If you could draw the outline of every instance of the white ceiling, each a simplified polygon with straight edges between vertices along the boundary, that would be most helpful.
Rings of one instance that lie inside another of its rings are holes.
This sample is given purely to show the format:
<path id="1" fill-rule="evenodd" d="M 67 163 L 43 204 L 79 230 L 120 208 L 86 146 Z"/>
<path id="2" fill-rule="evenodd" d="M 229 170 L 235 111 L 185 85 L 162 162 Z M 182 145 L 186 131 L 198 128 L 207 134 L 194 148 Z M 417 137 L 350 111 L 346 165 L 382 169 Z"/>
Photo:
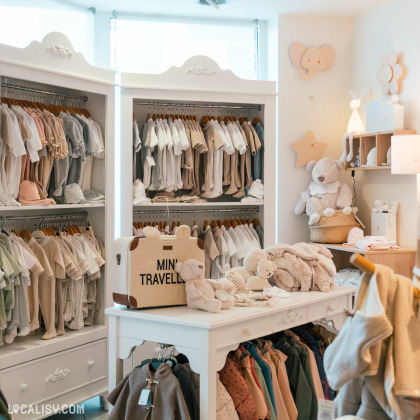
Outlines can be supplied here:
<path id="1" fill-rule="evenodd" d="M 190 16 L 203 16 L 215 18 L 227 18 L 258 19 L 267 20 L 279 14 L 297 13 L 308 14 L 315 14 L 333 16 L 354 17 L 380 5 L 386 3 L 391 0 L 229 0 L 228 4 L 222 6 L 217 10 L 210 6 L 197 5 L 196 0 L 121 0 L 117 1 L 113 0 L 71 0 L 71 2 L 88 7 L 95 7 L 99 11 L 112 11 L 148 14 L 156 14 Z"/>

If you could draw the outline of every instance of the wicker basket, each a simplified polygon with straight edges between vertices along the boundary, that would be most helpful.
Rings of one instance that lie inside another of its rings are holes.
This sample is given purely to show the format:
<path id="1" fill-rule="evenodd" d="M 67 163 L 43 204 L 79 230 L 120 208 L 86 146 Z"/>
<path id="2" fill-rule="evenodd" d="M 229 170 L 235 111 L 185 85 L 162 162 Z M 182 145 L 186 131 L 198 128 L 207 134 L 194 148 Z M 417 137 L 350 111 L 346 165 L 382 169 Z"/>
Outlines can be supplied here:
<path id="1" fill-rule="evenodd" d="M 319 222 L 315 225 L 309 226 L 310 234 L 310 241 L 318 243 L 329 243 L 338 244 L 347 242 L 349 231 L 355 227 L 361 227 L 359 223 L 356 220 L 354 214 L 344 215 L 341 210 L 336 210 L 335 215 L 331 217 L 326 217 L 322 215 Z"/>

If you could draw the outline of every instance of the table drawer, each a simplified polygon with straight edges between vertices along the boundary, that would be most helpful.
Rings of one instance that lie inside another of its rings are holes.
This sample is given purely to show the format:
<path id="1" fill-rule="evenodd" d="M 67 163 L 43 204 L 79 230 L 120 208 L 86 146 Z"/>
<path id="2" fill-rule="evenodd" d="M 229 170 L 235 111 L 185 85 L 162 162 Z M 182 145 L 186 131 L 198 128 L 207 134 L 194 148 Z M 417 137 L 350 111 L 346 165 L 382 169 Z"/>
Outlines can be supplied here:
<path id="1" fill-rule="evenodd" d="M 256 319 L 251 320 L 238 324 L 234 325 L 230 325 L 223 328 L 223 331 L 219 338 L 220 342 L 218 343 L 224 347 L 225 347 L 247 341 L 253 339 L 268 335 L 272 333 L 270 319 L 270 315 Z"/>
<path id="2" fill-rule="evenodd" d="M 11 404 L 29 404 L 47 402 L 62 395 L 106 378 L 106 361 L 107 357 L 106 348 L 106 339 L 94 342 L 22 364 L 0 371 L 0 381 L 7 400 Z"/>
<path id="3" fill-rule="evenodd" d="M 272 314 L 272 327 L 273 331 L 278 331 L 296 326 L 301 325 L 307 322 L 307 306 L 301 306 L 303 307 L 298 307 L 290 310 L 286 310 L 276 314 Z"/>
<path id="4" fill-rule="evenodd" d="M 343 296 L 339 296 L 326 302 L 320 302 L 312 304 L 308 308 L 308 317 L 309 321 L 317 320 L 318 319 L 327 317 L 335 314 L 343 312 L 347 307 L 347 295 Z"/>

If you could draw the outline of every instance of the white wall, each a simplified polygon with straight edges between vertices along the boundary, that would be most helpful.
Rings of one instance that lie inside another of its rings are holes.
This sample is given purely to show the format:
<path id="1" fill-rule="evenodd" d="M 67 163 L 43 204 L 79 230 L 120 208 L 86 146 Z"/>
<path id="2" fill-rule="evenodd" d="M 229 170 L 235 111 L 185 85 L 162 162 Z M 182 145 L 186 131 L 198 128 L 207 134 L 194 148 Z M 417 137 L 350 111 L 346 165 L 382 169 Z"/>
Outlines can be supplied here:
<path id="1" fill-rule="evenodd" d="M 368 90 L 367 100 L 381 99 L 380 85 L 376 81 L 376 74 L 379 67 L 380 54 L 396 51 L 399 55 L 400 62 L 406 66 L 400 99 L 405 106 L 405 127 L 420 132 L 420 58 L 419 51 L 420 29 L 418 18 L 420 14 L 420 2 L 416 0 L 395 0 L 354 19 L 354 51 L 353 74 L 353 87 L 358 93 L 364 88 Z M 388 202 L 396 200 L 401 202 L 400 214 L 398 220 L 399 244 L 415 247 L 417 235 L 417 200 L 416 179 L 415 175 L 408 176 L 394 175 L 380 171 L 360 174 L 356 174 L 358 202 L 361 217 L 366 223 L 370 234 L 370 208 L 376 198 L 380 198 Z"/>
<path id="2" fill-rule="evenodd" d="M 296 169 L 296 155 L 290 143 L 301 140 L 308 130 L 312 130 L 318 140 L 329 144 L 324 155 L 338 159 L 341 154 L 342 135 L 345 131 L 351 111 L 348 105 L 350 98 L 348 90 L 352 85 L 353 20 L 349 18 L 336 18 L 313 16 L 280 15 L 278 23 L 278 54 L 279 58 L 278 79 L 279 105 L 278 134 L 279 201 L 278 216 L 278 241 L 292 244 L 310 239 L 306 217 L 294 215 L 294 207 L 302 192 L 307 189 L 310 179 L 305 168 Z M 336 61 L 331 69 L 315 75 L 312 79 L 306 80 L 299 76 L 289 57 L 289 47 L 293 41 L 300 41 L 306 45 L 319 46 L 330 43 L 336 50 Z M 309 96 L 315 97 L 312 101 Z"/>

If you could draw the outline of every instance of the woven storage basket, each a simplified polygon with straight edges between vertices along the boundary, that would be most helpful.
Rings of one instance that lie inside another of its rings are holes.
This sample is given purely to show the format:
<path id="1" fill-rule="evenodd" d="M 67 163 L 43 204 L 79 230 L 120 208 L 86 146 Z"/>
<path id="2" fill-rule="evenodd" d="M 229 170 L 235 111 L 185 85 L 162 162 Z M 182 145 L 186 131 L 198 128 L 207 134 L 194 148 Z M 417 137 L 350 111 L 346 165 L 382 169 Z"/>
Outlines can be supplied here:
<path id="1" fill-rule="evenodd" d="M 321 216 L 320 221 L 315 225 L 309 226 L 310 234 L 310 241 L 318 243 L 331 243 L 335 244 L 347 242 L 349 231 L 355 227 L 361 227 L 359 223 L 356 220 L 354 214 L 344 215 L 341 210 L 336 210 L 335 215 L 330 217 Z"/>

